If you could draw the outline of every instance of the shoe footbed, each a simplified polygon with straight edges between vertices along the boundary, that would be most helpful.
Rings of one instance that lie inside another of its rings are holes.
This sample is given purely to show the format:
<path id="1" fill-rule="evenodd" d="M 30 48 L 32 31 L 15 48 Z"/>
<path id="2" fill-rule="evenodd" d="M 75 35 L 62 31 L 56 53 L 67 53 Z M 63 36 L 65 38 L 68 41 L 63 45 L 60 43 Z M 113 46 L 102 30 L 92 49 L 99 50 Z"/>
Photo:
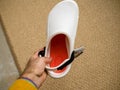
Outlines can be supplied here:
<path id="1" fill-rule="evenodd" d="M 52 57 L 52 60 L 50 64 L 50 67 L 55 67 L 61 64 L 64 60 L 68 58 L 68 54 L 66 44 L 66 40 L 65 42 L 66 36 L 62 34 L 60 34 L 56 36 L 51 40 L 50 53 L 50 57 Z M 66 67 L 61 70 L 57 70 L 53 72 L 58 73 L 59 73 L 63 72 L 66 68 Z"/>

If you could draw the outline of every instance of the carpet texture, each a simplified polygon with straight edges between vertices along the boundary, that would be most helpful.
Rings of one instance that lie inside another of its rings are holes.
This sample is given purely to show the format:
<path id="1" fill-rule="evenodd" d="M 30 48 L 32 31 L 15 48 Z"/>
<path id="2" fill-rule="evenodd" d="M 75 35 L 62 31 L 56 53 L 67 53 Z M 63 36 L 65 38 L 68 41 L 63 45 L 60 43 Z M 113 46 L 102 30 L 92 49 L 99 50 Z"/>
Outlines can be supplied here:
<path id="1" fill-rule="evenodd" d="M 69 73 L 64 77 L 60 79 L 54 79 L 50 77 L 48 77 L 44 84 L 42 86 L 40 90 L 120 90 L 120 0 L 76 0 L 79 6 L 80 12 L 78 28 L 75 44 L 75 48 L 76 48 L 83 45 L 85 46 L 85 52 L 73 62 L 72 67 Z M 4 27 L 4 31 L 8 40 L 10 47 L 15 59 L 15 61 L 17 65 L 20 72 L 24 70 L 26 64 L 29 59 L 29 58 L 34 52 L 40 48 L 44 47 L 46 43 L 47 18 L 48 14 L 54 5 L 61 1 L 62 0 L 0 0 L 0 11 L 2 22 Z"/>

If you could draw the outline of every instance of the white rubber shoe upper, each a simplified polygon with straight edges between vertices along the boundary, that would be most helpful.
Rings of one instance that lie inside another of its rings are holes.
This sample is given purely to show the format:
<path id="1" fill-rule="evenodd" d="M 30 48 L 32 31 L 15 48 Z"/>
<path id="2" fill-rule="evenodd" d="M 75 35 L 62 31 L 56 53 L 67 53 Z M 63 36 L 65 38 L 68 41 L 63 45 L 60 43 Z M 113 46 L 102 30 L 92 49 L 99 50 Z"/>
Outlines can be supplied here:
<path id="1" fill-rule="evenodd" d="M 47 65 L 46 68 L 48 72 L 49 75 L 54 78 L 60 78 L 64 76 L 69 72 L 71 65 L 70 63 L 63 72 L 59 73 L 54 72 L 54 70 L 55 70 L 63 64 L 69 59 L 74 48 L 74 43 L 76 35 L 77 28 L 79 15 L 79 11 L 78 6 L 74 0 L 64 0 L 59 3 L 53 8 L 49 14 L 48 19 L 47 37 L 47 42 L 46 47 L 45 56 L 49 57 L 50 55 L 50 45 L 52 38 L 59 34 L 65 34 L 68 39 L 68 41 L 66 41 L 67 48 L 69 53 L 68 53 L 69 58 L 64 61 L 59 65 L 55 67 L 52 67 L 51 69 L 50 65 Z"/>

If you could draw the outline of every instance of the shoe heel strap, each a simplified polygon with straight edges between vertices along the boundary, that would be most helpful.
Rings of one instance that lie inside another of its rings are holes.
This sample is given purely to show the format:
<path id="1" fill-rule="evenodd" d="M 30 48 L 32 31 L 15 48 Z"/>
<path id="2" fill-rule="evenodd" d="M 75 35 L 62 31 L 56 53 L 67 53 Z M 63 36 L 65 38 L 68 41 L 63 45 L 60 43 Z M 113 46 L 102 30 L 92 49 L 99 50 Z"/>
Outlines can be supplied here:
<path id="1" fill-rule="evenodd" d="M 68 65 L 73 62 L 74 58 L 75 58 L 74 55 L 74 51 L 73 51 L 69 60 L 63 64 L 59 67 L 58 66 L 57 70 L 61 70 Z"/>
<path id="2" fill-rule="evenodd" d="M 44 47 L 44 49 L 38 53 L 39 58 L 40 57 L 44 57 L 45 55 L 45 51 L 46 47 Z"/>
<path id="3" fill-rule="evenodd" d="M 64 63 L 59 67 L 57 69 L 57 70 L 61 70 L 68 65 L 72 63 L 75 58 L 82 54 L 84 50 L 84 46 L 81 47 L 76 49 L 75 48 L 71 55 L 70 59 L 68 60 L 66 60 L 68 61 Z"/>

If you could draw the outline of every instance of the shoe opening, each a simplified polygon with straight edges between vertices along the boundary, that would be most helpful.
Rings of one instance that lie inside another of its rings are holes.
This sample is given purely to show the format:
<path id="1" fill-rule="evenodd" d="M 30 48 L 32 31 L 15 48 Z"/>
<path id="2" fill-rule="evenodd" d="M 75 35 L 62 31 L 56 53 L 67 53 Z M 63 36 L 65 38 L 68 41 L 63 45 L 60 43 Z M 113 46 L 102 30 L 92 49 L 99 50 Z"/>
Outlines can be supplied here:
<path id="1" fill-rule="evenodd" d="M 50 45 L 50 57 L 52 57 L 52 60 L 50 64 L 50 67 L 55 67 L 61 64 L 64 60 L 68 58 L 68 39 L 66 35 L 62 34 L 60 34 L 56 35 L 56 36 L 52 38 Z M 53 72 L 58 73 L 59 73 L 63 72 L 66 68 L 66 67 L 61 70 L 57 70 Z"/>

